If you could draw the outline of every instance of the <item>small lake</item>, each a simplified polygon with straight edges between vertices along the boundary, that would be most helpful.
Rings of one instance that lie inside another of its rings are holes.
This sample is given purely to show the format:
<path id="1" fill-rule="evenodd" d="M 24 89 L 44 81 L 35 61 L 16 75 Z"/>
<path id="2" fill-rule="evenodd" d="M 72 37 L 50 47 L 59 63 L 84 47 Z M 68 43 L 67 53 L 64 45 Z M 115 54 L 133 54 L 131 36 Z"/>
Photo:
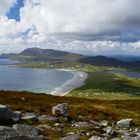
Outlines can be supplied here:
<path id="1" fill-rule="evenodd" d="M 55 91 L 56 88 L 60 87 L 66 82 L 74 77 L 75 75 L 73 72 L 61 70 L 53 69 L 37 69 L 25 68 L 15 67 L 14 64 L 19 63 L 15 61 L 11 61 L 7 59 L 0 59 L 0 90 L 19 91 L 26 91 L 38 93 L 48 93 L 48 94 L 54 91 Z"/>
<path id="2" fill-rule="evenodd" d="M 140 73 L 138 72 L 131 72 L 123 71 L 115 70 L 111 70 L 111 72 L 115 72 L 125 75 L 129 77 L 140 79 Z"/>

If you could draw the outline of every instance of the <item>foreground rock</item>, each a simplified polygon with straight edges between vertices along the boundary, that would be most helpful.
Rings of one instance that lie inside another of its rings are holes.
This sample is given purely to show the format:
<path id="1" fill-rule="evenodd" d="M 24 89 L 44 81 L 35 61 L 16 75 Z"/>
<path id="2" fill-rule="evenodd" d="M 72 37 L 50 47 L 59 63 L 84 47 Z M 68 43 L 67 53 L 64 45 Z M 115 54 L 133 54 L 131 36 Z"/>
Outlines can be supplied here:
<path id="1" fill-rule="evenodd" d="M 52 110 L 52 114 L 56 116 L 60 116 L 67 117 L 68 115 L 68 104 L 66 103 L 61 103 L 63 104 L 58 104 L 58 105 L 53 107 Z"/>
<path id="2" fill-rule="evenodd" d="M 80 140 L 80 137 L 78 135 L 74 134 L 72 135 L 70 135 L 60 139 L 61 140 Z"/>
<path id="3" fill-rule="evenodd" d="M 88 140 L 104 140 L 106 139 L 98 136 L 93 136 Z"/>
<path id="4" fill-rule="evenodd" d="M 0 129 L 0 140 L 6 140 L 8 138 L 15 137 L 19 135 L 13 130 L 13 129 L 9 127 L 1 126 Z"/>
<path id="5" fill-rule="evenodd" d="M 8 107 L 4 105 L 0 105 L 0 119 L 3 120 L 10 122 L 15 122 L 19 121 L 20 117 L 20 114 L 16 113 Z"/>
<path id="6" fill-rule="evenodd" d="M 42 140 L 42 138 L 34 138 L 36 137 L 32 138 L 34 137 L 28 137 L 19 136 L 15 137 L 8 138 L 5 140 Z M 0 140 L 1 140 L 1 139 L 0 138 Z"/>
<path id="7" fill-rule="evenodd" d="M 120 128 L 125 128 L 129 129 L 131 127 L 132 123 L 132 119 L 123 119 L 119 121 L 118 121 L 116 126 Z"/>
<path id="8" fill-rule="evenodd" d="M 29 125 L 19 124 L 14 124 L 16 125 L 12 125 L 14 126 L 12 127 L 19 136 L 23 136 L 32 137 L 39 137 L 39 130 Z"/>

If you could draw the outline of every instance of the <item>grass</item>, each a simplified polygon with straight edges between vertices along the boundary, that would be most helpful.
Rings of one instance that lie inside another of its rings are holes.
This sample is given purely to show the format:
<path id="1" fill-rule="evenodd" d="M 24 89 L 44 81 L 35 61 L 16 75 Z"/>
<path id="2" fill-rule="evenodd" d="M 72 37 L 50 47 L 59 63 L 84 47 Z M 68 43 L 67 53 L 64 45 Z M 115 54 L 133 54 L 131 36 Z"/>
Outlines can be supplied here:
<path id="1" fill-rule="evenodd" d="M 139 98 L 140 96 L 136 95 L 139 94 L 140 94 L 140 80 L 132 78 L 129 78 L 123 75 L 117 73 L 113 73 L 105 72 L 101 71 L 103 72 L 88 72 L 88 77 L 85 83 L 85 85 L 72 91 L 69 95 L 70 96 L 91 97 L 95 98 L 96 97 L 101 99 L 105 98 L 110 99 L 120 99 L 125 98 L 123 99 L 135 98 Z"/>
<path id="2" fill-rule="evenodd" d="M 0 104 L 9 105 L 12 109 L 17 110 L 19 110 L 23 112 L 34 112 L 42 114 L 46 114 L 51 115 L 51 108 L 55 105 L 59 103 L 62 103 L 67 102 L 69 105 L 69 116 L 74 119 L 79 120 L 100 120 L 104 119 L 111 120 L 116 120 L 116 121 L 123 118 L 133 118 L 136 124 L 140 124 L 140 109 L 139 111 L 140 106 L 139 101 L 140 103 L 140 99 L 122 100 L 108 100 L 90 99 L 71 97 L 59 97 L 51 96 L 43 94 L 36 94 L 24 92 L 9 92 L 1 91 L 0 94 Z M 25 100 L 21 100 L 24 96 Z"/>

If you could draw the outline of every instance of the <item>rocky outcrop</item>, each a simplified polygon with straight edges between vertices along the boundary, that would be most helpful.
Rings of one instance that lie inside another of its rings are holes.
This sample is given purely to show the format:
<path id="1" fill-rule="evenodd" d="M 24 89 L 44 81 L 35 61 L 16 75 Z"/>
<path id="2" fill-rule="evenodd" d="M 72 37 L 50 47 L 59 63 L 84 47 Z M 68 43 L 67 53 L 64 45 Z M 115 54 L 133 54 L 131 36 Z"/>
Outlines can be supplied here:
<path id="1" fill-rule="evenodd" d="M 35 138 L 31 137 L 28 137 L 19 136 L 15 137 L 8 138 L 5 140 L 42 140 L 42 138 L 38 138 L 34 137 Z"/>
<path id="2" fill-rule="evenodd" d="M 59 104 L 53 107 L 52 110 L 52 114 L 56 116 L 60 116 L 67 117 L 68 115 L 68 104 L 66 103 L 61 103 L 63 104 Z"/>
<path id="3" fill-rule="evenodd" d="M 23 136 L 32 137 L 39 137 L 39 130 L 29 125 L 19 124 L 14 124 L 16 125 L 12 125 L 14 126 L 12 127 L 19 136 Z"/>
<path id="4" fill-rule="evenodd" d="M 60 139 L 61 140 L 80 140 L 80 137 L 78 135 L 74 134 L 72 135 L 70 135 Z"/>
<path id="5" fill-rule="evenodd" d="M 140 140 L 140 128 L 132 125 L 132 119 L 124 119 L 117 122 L 105 120 L 96 121 L 94 120 L 88 120 L 84 121 L 84 120 L 79 121 L 75 119 L 71 118 L 69 120 L 68 111 L 68 104 L 66 103 L 62 103 L 64 104 L 59 104 L 53 107 L 52 110 L 53 115 L 46 115 L 48 114 L 43 115 L 35 113 L 29 112 L 31 113 L 25 112 L 23 113 L 19 111 L 13 112 L 9 107 L 1 105 L 1 114 L 0 118 L 5 120 L 9 122 L 9 120 L 13 121 L 14 123 L 13 127 L 10 127 L 11 123 L 7 126 L 0 126 L 0 140 L 42 140 L 51 139 L 51 137 L 48 138 L 48 133 L 54 134 L 58 136 L 59 137 L 55 139 L 66 140 L 78 140 L 82 139 L 97 140 Z M 25 124 L 16 124 L 19 123 L 24 123 L 22 122 L 27 123 Z M 35 123 L 32 123 L 34 119 Z M 19 122 L 15 121 L 19 120 Z M 5 119 L 4 117 L 5 114 Z M 20 118 L 21 115 L 21 120 Z"/>
<path id="6" fill-rule="evenodd" d="M 117 122 L 117 127 L 122 128 L 130 128 L 132 124 L 132 119 L 123 119 Z"/>
<path id="7" fill-rule="evenodd" d="M 6 140 L 8 138 L 15 137 L 19 135 L 13 130 L 13 129 L 9 127 L 1 126 L 0 131 L 0 140 Z"/>
<path id="8" fill-rule="evenodd" d="M 93 136 L 88 140 L 105 140 L 107 139 L 97 136 Z"/>
<path id="9" fill-rule="evenodd" d="M 15 122 L 19 121 L 20 117 L 20 114 L 17 113 L 12 110 L 8 107 L 4 105 L 0 105 L 0 120 L 4 120 L 9 122 L 12 121 L 10 122 Z"/>

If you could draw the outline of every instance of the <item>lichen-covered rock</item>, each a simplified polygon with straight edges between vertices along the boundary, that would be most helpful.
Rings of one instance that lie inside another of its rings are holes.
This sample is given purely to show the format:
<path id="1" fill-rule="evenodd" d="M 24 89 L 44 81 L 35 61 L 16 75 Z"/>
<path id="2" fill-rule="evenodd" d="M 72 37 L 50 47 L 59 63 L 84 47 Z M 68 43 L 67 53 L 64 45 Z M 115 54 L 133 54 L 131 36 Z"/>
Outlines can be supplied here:
<path id="1" fill-rule="evenodd" d="M 68 104 L 66 103 L 61 103 L 63 104 L 58 104 L 58 105 L 53 107 L 52 110 L 52 114 L 56 116 L 60 116 L 67 117 L 68 115 Z"/>
<path id="2" fill-rule="evenodd" d="M 12 128 L 16 131 L 16 133 L 20 136 L 33 137 L 39 137 L 39 130 L 29 125 L 19 124 L 15 124 L 15 126 L 14 124 Z"/>
<path id="3" fill-rule="evenodd" d="M 74 135 L 70 135 L 60 139 L 61 140 L 80 140 L 80 137 L 76 134 L 72 134 Z"/>
<path id="4" fill-rule="evenodd" d="M 7 138 L 15 137 L 19 135 L 16 133 L 16 131 L 9 127 L 1 126 L 0 131 L 0 140 L 7 140 Z"/>
<path id="5" fill-rule="evenodd" d="M 132 123 L 132 119 L 123 119 L 119 121 L 118 121 L 116 126 L 120 128 L 128 128 L 129 129 L 130 128 Z"/>
<path id="6" fill-rule="evenodd" d="M 34 137 L 28 137 L 19 136 L 15 137 L 8 138 L 5 140 L 42 140 L 42 138 L 34 138 L 36 137 L 32 138 Z M 45 140 L 44 138 L 43 140 Z"/>
<path id="7" fill-rule="evenodd" d="M 88 140 L 105 140 L 107 139 L 97 136 L 93 136 Z"/>
<path id="8" fill-rule="evenodd" d="M 20 117 L 21 116 L 17 113 L 16 113 L 8 107 L 4 105 L 0 105 L 0 119 L 7 121 L 11 121 L 15 122 L 19 121 Z"/>

